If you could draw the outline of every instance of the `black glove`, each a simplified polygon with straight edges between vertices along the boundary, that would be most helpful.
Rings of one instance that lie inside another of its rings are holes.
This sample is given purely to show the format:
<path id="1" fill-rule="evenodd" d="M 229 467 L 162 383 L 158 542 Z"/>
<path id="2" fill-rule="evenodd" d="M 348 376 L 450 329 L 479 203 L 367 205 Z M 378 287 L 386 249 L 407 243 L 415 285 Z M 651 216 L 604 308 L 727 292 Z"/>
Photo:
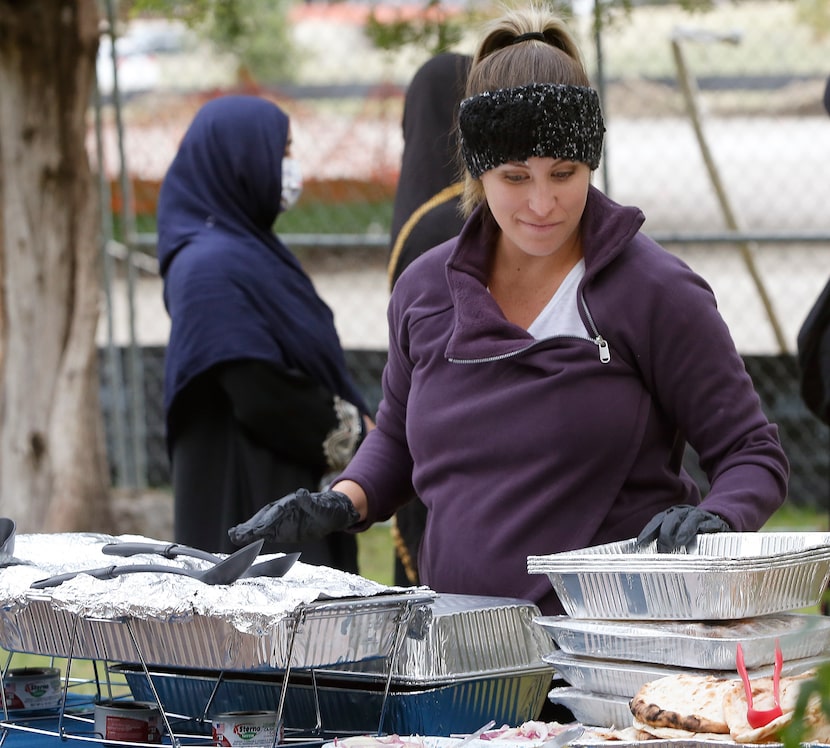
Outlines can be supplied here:
<path id="1" fill-rule="evenodd" d="M 248 520 L 229 529 L 228 536 L 234 544 L 242 546 L 262 537 L 268 542 L 285 543 L 296 543 L 319 538 L 336 531 L 344 530 L 359 521 L 360 517 L 349 498 L 343 493 L 329 490 L 318 493 L 311 493 L 305 489 L 299 489 L 262 508 Z"/>
<path id="2" fill-rule="evenodd" d="M 641 546 L 657 539 L 657 552 L 666 553 L 678 550 L 689 545 L 696 535 L 705 533 L 730 532 L 732 529 L 728 523 L 718 516 L 695 506 L 687 505 L 676 505 L 655 515 L 646 525 L 637 538 L 637 545 Z"/>

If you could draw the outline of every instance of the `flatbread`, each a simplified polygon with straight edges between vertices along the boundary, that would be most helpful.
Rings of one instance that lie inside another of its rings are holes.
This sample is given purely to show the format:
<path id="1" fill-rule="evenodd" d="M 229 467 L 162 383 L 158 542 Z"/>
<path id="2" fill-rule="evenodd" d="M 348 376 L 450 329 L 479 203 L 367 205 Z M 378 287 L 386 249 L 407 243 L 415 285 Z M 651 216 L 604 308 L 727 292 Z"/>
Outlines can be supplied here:
<path id="1" fill-rule="evenodd" d="M 638 740 L 658 739 L 665 740 L 677 740 L 733 743 L 732 736 L 728 733 L 694 733 L 687 730 L 665 727 L 659 727 L 648 725 L 639 721 L 635 718 L 633 721 L 633 728 L 638 736 Z"/>
<path id="2" fill-rule="evenodd" d="M 732 689 L 724 695 L 724 712 L 733 740 L 738 743 L 760 743 L 777 740 L 780 730 L 791 722 L 802 683 L 816 676 L 813 670 L 794 676 L 780 678 L 780 699 L 783 715 L 764 726 L 752 729 L 747 720 L 747 703 L 743 686 L 740 681 L 736 681 Z M 809 700 L 803 721 L 807 729 L 806 739 L 812 742 L 827 742 L 830 738 L 830 726 L 826 717 L 822 712 L 819 698 L 815 697 Z M 768 709 L 774 707 L 772 678 L 767 677 L 752 680 L 753 707 L 760 710 Z"/>
<path id="3" fill-rule="evenodd" d="M 725 693 L 732 688 L 733 680 L 711 676 L 678 674 L 657 679 L 644 684 L 630 702 L 630 709 L 636 721 L 648 727 L 668 728 L 684 731 L 686 736 L 690 733 L 730 734 L 730 730 L 724 715 L 723 703 Z"/>

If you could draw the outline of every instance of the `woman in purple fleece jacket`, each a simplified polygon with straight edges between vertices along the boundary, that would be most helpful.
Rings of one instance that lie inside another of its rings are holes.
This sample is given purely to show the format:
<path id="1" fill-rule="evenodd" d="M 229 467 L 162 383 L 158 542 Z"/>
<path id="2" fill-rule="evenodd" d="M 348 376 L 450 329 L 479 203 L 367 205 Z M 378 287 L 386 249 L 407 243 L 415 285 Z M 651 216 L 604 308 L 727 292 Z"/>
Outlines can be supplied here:
<path id="1" fill-rule="evenodd" d="M 590 86 L 573 40 L 558 20 L 539 10 L 509 12 L 487 32 L 476 54 L 459 116 L 461 155 L 466 171 L 465 210 L 470 214 L 459 236 L 425 253 L 399 277 L 389 305 L 389 353 L 377 423 L 331 491 L 313 494 L 301 489 L 277 501 L 228 533 L 237 544 L 259 537 L 293 539 L 345 527 L 358 531 L 390 516 L 413 487 L 429 510 L 419 561 L 421 581 L 438 592 L 521 597 L 535 601 L 546 615 L 562 609 L 546 577 L 526 573 L 527 556 L 566 551 L 637 536 L 667 551 L 688 544 L 698 532 L 758 530 L 786 497 L 788 466 L 775 426 L 768 422 L 707 282 L 639 231 L 645 218 L 639 209 L 616 204 L 589 184 L 601 155 L 604 127 L 597 94 Z M 681 465 L 686 442 L 696 450 L 712 487 L 704 499 Z"/>

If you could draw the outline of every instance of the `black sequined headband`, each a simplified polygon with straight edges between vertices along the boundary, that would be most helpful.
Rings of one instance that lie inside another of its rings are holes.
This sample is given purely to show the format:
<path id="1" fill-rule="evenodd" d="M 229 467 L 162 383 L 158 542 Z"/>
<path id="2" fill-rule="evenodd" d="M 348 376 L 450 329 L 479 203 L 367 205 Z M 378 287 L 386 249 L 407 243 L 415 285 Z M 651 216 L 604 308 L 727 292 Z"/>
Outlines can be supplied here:
<path id="1" fill-rule="evenodd" d="M 531 84 L 526 86 L 484 92 L 461 101 L 459 116 L 461 154 L 469 171 L 475 179 L 486 171 L 511 161 L 524 161 L 531 156 L 559 158 L 586 163 L 593 170 L 599 166 L 605 129 L 597 92 L 590 87 L 558 84 Z"/>

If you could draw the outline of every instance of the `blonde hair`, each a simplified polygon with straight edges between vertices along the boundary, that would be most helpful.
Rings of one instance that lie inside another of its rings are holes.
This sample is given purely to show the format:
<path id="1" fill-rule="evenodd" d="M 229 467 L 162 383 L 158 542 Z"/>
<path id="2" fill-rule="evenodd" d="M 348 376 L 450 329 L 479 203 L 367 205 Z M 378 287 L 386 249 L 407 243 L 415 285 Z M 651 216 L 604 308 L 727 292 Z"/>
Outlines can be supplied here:
<path id="1" fill-rule="evenodd" d="M 576 41 L 562 20 L 548 10 L 536 5 L 520 9 L 510 9 L 486 26 L 473 59 L 466 86 L 466 97 L 500 89 L 517 87 L 535 83 L 543 83 L 590 86 L 590 82 Z M 485 199 L 481 182 L 464 170 L 464 189 L 461 199 L 461 211 L 467 216 Z M 541 34 L 545 39 L 525 38 L 515 43 L 517 38 L 528 34 Z"/>

